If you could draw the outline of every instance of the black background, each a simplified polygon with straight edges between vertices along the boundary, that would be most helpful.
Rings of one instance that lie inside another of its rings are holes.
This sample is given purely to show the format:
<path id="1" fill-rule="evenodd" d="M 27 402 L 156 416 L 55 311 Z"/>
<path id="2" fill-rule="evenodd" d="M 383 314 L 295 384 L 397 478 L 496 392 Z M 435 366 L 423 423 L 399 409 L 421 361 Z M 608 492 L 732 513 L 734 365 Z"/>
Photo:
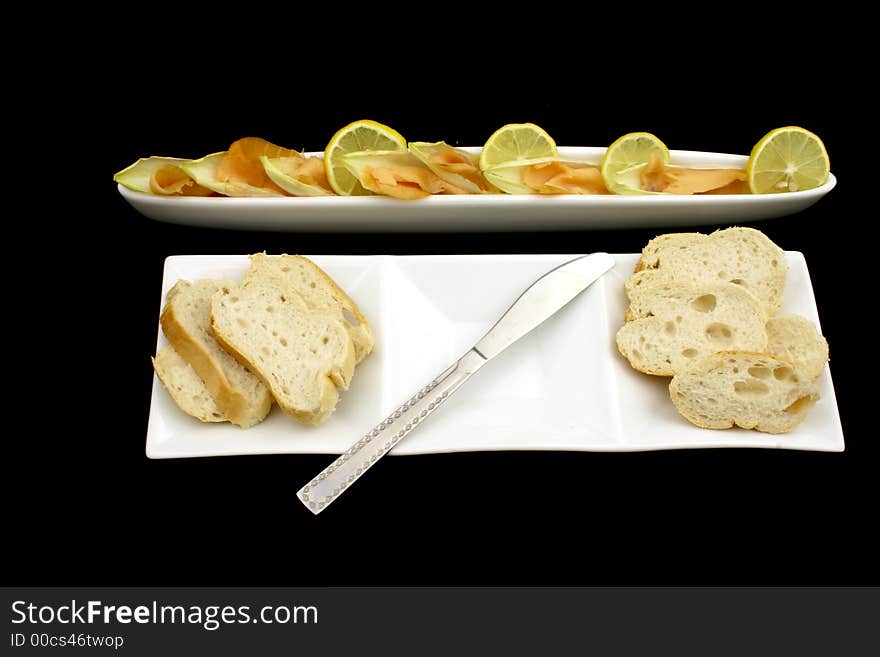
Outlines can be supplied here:
<path id="1" fill-rule="evenodd" d="M 874 193 L 860 161 L 866 143 L 857 140 L 863 101 L 849 79 L 851 52 L 799 52 L 800 36 L 742 31 L 733 40 L 705 26 L 698 41 L 657 36 L 643 23 L 640 31 L 590 48 L 591 33 L 534 39 L 498 53 L 484 41 L 439 28 L 358 42 L 276 35 L 262 48 L 236 42 L 232 24 L 217 42 L 187 40 L 169 28 L 163 39 L 146 40 L 119 27 L 82 66 L 66 68 L 46 96 L 56 115 L 39 123 L 54 150 L 65 155 L 60 187 L 30 180 L 29 196 L 42 210 L 14 215 L 31 230 L 14 271 L 34 323 L 14 326 L 15 333 L 42 354 L 39 370 L 12 355 L 13 417 L 25 421 L 7 435 L 7 516 L 12 584 L 272 585 L 553 584 L 853 584 L 877 581 L 876 548 L 871 530 L 876 518 L 877 443 L 860 390 L 867 335 L 855 319 L 875 297 L 856 281 L 870 258 L 868 237 L 876 212 L 865 197 Z M 528 452 L 437 455 L 386 459 L 325 514 L 313 518 L 294 497 L 295 491 L 329 460 L 326 456 L 261 456 L 149 461 L 144 451 L 163 260 L 170 254 L 276 252 L 344 254 L 635 252 L 659 230 L 540 232 L 509 234 L 369 235 L 270 233 L 197 229 L 156 223 L 140 216 L 118 196 L 111 175 L 142 155 L 161 154 L 194 157 L 221 149 L 240 136 L 257 135 L 290 147 L 320 150 L 336 129 L 360 117 L 389 123 L 409 139 L 475 145 L 505 122 L 536 121 L 562 145 L 604 145 L 628 131 L 652 130 L 672 148 L 744 153 L 769 129 L 793 123 L 814 130 L 825 140 L 840 185 L 819 204 L 801 214 L 756 224 L 785 249 L 805 252 L 826 337 L 847 447 L 842 454 L 743 449 L 614 454 Z M 342 53 L 351 64 L 344 70 L 326 66 L 327 49 Z M 534 496 L 536 481 L 555 491 L 550 499 Z"/>

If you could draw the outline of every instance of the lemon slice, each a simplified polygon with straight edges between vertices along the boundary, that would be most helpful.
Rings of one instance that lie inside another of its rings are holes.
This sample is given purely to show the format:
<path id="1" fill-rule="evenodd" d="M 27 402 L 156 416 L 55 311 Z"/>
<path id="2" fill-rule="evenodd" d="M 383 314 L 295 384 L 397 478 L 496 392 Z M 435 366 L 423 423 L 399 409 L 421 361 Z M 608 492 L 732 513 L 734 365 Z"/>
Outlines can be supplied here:
<path id="1" fill-rule="evenodd" d="M 829 156 L 821 139 L 816 134 L 799 127 L 789 126 L 773 130 L 763 137 L 753 148 L 747 166 L 748 183 L 751 192 L 757 194 L 808 190 L 822 185 L 827 181 L 830 168 Z"/>
<path id="2" fill-rule="evenodd" d="M 664 165 L 670 163 L 670 153 L 665 144 L 653 134 L 645 132 L 636 132 L 624 135 L 611 144 L 607 149 L 600 166 L 602 177 L 609 191 L 616 194 L 655 194 L 659 192 L 644 191 L 640 187 L 641 173 L 648 164 L 653 153 L 657 153 Z"/>
<path id="3" fill-rule="evenodd" d="M 324 151 L 324 161 L 327 180 L 334 191 L 340 195 L 371 195 L 372 193 L 364 188 L 357 179 L 346 167 L 343 159 L 346 154 L 365 151 L 405 151 L 407 146 L 405 138 L 388 126 L 369 120 L 360 120 L 347 125 L 334 134 Z"/>
<path id="4" fill-rule="evenodd" d="M 555 142 L 545 130 L 532 123 L 508 124 L 494 132 L 484 145 L 482 149 L 479 161 L 480 168 L 484 171 L 490 168 L 514 164 L 518 161 L 558 157 L 558 152 Z"/>

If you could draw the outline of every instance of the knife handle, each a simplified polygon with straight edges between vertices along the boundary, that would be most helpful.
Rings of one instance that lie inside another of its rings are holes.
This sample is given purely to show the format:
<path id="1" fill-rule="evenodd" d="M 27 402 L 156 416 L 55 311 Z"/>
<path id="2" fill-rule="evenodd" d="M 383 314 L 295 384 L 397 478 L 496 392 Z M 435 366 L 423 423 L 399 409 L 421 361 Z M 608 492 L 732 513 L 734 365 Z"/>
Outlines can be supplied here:
<path id="1" fill-rule="evenodd" d="M 432 413 L 475 372 L 487 361 L 477 350 L 471 349 L 460 359 L 419 391 L 361 438 L 298 492 L 297 496 L 308 509 L 316 514 L 320 513 L 365 472 Z"/>

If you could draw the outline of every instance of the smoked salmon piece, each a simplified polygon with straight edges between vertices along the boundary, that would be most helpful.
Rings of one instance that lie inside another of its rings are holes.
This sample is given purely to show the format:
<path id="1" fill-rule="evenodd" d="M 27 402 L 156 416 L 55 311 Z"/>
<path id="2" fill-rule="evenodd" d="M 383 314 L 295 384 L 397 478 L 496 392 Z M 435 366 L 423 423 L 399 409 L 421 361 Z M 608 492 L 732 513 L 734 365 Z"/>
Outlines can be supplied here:
<path id="1" fill-rule="evenodd" d="M 540 194 L 609 194 L 605 185 L 599 168 L 591 165 L 582 165 L 553 160 L 545 163 L 533 164 L 526 167 L 523 173 L 523 183 Z"/>
<path id="2" fill-rule="evenodd" d="M 704 192 L 697 193 L 706 195 L 713 194 L 744 194 L 751 193 L 748 184 L 747 180 L 740 180 L 738 179 L 722 187 L 717 188 Z"/>
<path id="3" fill-rule="evenodd" d="M 198 184 L 178 166 L 166 164 L 154 171 L 149 180 L 149 188 L 152 193 L 162 195 L 207 196 L 213 195 L 213 191 Z"/>
<path id="4" fill-rule="evenodd" d="M 216 175 L 217 182 L 226 183 L 242 183 L 254 187 L 272 190 L 280 194 L 285 194 L 284 190 L 271 180 L 260 161 L 261 156 L 272 158 L 304 158 L 299 152 L 278 146 L 259 137 L 245 137 L 234 142 L 229 148 L 217 168 Z"/>
<path id="5" fill-rule="evenodd" d="M 656 153 L 652 153 L 650 160 L 641 175 L 641 190 L 682 195 L 710 193 L 740 193 L 740 187 L 734 187 L 734 183 L 743 183 L 747 178 L 745 170 L 733 169 L 700 169 L 670 166 L 664 164 Z M 727 191 L 721 192 L 721 188 Z M 734 189 L 739 191 L 730 191 Z"/>
<path id="6" fill-rule="evenodd" d="M 478 157 L 460 149 L 455 148 L 441 141 L 432 143 L 426 142 L 410 142 L 407 149 L 425 165 L 438 176 L 455 187 L 463 189 L 465 193 L 497 193 L 497 189 L 487 180 L 478 165 Z"/>
<path id="7" fill-rule="evenodd" d="M 226 152 L 218 152 L 206 156 L 200 159 L 181 163 L 181 168 L 199 184 L 220 194 L 232 197 L 275 197 L 285 195 L 283 191 L 275 187 L 259 187 L 243 182 L 235 181 L 231 182 L 218 180 L 217 170 L 220 164 L 226 156 Z"/>
<path id="8" fill-rule="evenodd" d="M 404 200 L 412 200 L 436 194 L 466 194 L 466 190 L 443 179 L 409 152 L 397 151 L 364 151 L 347 154 L 343 158 L 344 165 L 360 182 L 368 191 Z"/>
<path id="9" fill-rule="evenodd" d="M 505 193 L 519 195 L 539 194 L 552 195 L 572 194 L 583 195 L 609 194 L 598 166 L 584 162 L 559 160 L 556 156 L 522 161 L 508 165 L 488 168 L 484 173 L 490 182 Z"/>
<path id="10" fill-rule="evenodd" d="M 264 155 L 260 157 L 260 161 L 266 173 L 273 182 L 289 194 L 296 196 L 316 196 L 335 195 L 327 179 L 326 172 L 323 159 L 318 157 L 288 157 L 270 158 Z"/>

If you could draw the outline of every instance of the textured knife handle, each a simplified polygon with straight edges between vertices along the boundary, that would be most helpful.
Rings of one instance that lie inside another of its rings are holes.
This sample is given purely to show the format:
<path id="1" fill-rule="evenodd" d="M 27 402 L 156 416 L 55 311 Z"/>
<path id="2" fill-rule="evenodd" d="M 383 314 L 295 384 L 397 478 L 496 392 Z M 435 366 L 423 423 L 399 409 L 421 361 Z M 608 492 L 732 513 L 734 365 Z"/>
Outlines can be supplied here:
<path id="1" fill-rule="evenodd" d="M 429 416 L 486 361 L 476 350 L 470 350 L 458 361 L 419 391 L 355 443 L 324 470 L 298 492 L 297 496 L 309 510 L 316 514 L 321 512 L 365 472 Z"/>

